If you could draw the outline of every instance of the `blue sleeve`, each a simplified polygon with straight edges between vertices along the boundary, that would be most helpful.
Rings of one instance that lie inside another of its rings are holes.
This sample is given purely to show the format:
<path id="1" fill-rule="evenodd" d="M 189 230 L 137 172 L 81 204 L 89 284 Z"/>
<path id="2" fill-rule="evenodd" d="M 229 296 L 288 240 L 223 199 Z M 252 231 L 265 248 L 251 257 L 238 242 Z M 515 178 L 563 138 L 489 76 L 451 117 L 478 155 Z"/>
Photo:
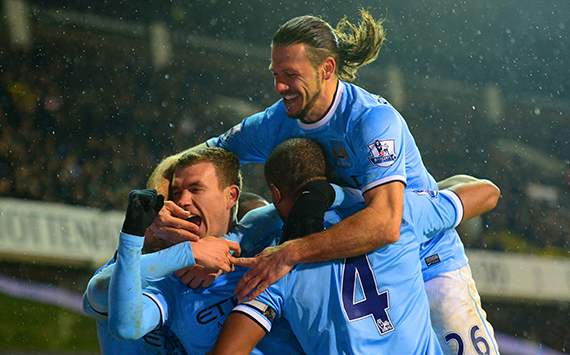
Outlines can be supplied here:
<path id="1" fill-rule="evenodd" d="M 148 282 L 158 280 L 184 267 L 194 265 L 195 263 L 190 242 L 183 242 L 157 252 L 148 254 L 142 255 L 140 259 L 140 268 L 141 284 L 143 288 L 147 286 Z M 108 292 L 110 280 L 115 268 L 114 259 L 99 269 L 93 277 L 89 280 L 87 288 L 84 294 L 84 310 L 88 315 L 96 317 L 101 316 L 107 316 L 108 308 Z"/>
<path id="2" fill-rule="evenodd" d="M 447 190 L 430 192 L 423 191 L 419 192 L 409 191 L 405 191 L 405 206 L 414 225 L 416 235 L 420 238 L 419 242 L 422 243 L 440 233 L 444 231 L 455 227 L 461 222 L 463 215 L 463 209 L 462 204 L 458 196 L 451 191 Z"/>
<path id="3" fill-rule="evenodd" d="M 143 294 L 141 282 L 141 269 L 140 264 L 141 254 L 144 238 L 121 233 L 116 261 L 110 282 L 109 295 L 109 328 L 111 333 L 123 339 L 138 339 L 162 324 L 164 315 L 156 297 L 152 298 Z"/>
<path id="4" fill-rule="evenodd" d="M 254 256 L 267 247 L 278 244 L 282 231 L 283 223 L 274 205 L 270 204 L 253 210 L 247 213 L 241 220 L 239 224 L 229 236 L 229 239 L 239 242 L 241 249 L 241 256 L 248 257 Z"/>
<path id="5" fill-rule="evenodd" d="M 140 354 L 145 352 L 145 349 L 143 341 L 133 341 L 116 338 L 110 333 L 107 320 L 97 320 L 96 324 L 97 326 L 97 335 L 99 343 L 99 350 L 102 355 L 106 355 L 119 354 L 123 355 Z"/>
<path id="6" fill-rule="evenodd" d="M 383 184 L 394 181 L 402 181 L 405 185 L 407 181 L 405 156 L 406 146 L 403 119 L 394 108 L 388 105 L 374 106 L 364 113 L 356 122 L 352 128 L 349 140 L 356 157 L 356 161 L 361 162 L 355 172 L 355 177 L 362 192 L 366 191 Z"/>
<path id="7" fill-rule="evenodd" d="M 211 147 L 218 147 L 223 148 L 232 152 L 239 156 L 240 164 L 255 163 L 264 163 L 274 147 L 271 138 L 275 135 L 270 132 L 274 130 L 274 128 L 269 121 L 269 108 L 266 111 L 260 112 L 246 118 L 236 125 L 218 137 L 214 137 L 207 140 L 206 144 Z"/>
<path id="8" fill-rule="evenodd" d="M 348 209 L 353 208 L 356 206 L 360 206 L 362 207 L 364 203 L 364 199 L 361 191 L 353 188 L 345 187 L 341 187 L 335 184 L 330 183 L 335 191 L 335 199 L 330 209 Z"/>
<path id="9" fill-rule="evenodd" d="M 254 321 L 268 333 L 270 332 L 274 321 L 279 318 L 282 317 L 284 300 L 283 296 L 286 292 L 283 288 L 286 282 L 285 280 L 288 275 L 286 276 L 268 288 L 260 295 L 256 299 L 238 304 L 232 311 L 245 314 Z"/>

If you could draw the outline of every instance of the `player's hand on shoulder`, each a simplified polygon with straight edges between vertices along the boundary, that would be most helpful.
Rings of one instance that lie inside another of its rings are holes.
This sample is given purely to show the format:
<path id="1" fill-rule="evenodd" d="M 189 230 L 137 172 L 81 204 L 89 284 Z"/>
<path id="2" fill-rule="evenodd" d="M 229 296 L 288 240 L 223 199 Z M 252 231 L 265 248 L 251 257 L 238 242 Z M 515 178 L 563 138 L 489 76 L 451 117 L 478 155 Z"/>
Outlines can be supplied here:
<path id="1" fill-rule="evenodd" d="M 178 206 L 173 201 L 165 201 L 164 205 L 151 225 L 150 225 L 149 230 L 153 237 L 165 240 L 173 244 L 184 241 L 198 241 L 199 239 L 198 233 L 199 229 L 199 226 L 192 222 L 185 220 L 190 216 L 189 212 Z"/>
<path id="2" fill-rule="evenodd" d="M 192 251 L 196 264 L 202 265 L 208 269 L 215 270 L 219 269 L 225 272 L 229 272 L 233 271 L 233 265 L 230 259 L 232 255 L 239 256 L 241 250 L 239 245 L 237 242 L 218 237 L 209 236 L 192 243 Z"/>
<path id="3" fill-rule="evenodd" d="M 160 195 L 153 189 L 144 189 L 138 190 L 137 189 L 130 191 L 127 209 L 122 229 L 123 233 L 139 236 L 144 236 L 145 231 L 151 224 L 163 206 L 164 202 L 164 197 Z"/>

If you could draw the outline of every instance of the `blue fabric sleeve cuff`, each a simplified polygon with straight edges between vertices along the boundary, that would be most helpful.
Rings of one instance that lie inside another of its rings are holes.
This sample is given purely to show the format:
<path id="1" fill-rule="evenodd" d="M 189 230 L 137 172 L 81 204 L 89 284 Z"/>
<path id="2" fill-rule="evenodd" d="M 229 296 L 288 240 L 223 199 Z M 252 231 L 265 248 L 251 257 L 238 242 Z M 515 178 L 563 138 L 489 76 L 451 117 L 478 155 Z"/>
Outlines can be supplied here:
<path id="1" fill-rule="evenodd" d="M 164 277 L 178 270 L 195 264 L 195 259 L 192 252 L 192 247 L 190 242 L 182 242 L 165 249 L 152 253 L 143 255 L 141 259 L 141 277 L 148 281 L 156 280 Z"/>
<path id="2" fill-rule="evenodd" d="M 133 235 L 121 232 L 120 231 L 119 240 L 119 248 L 124 247 L 126 247 L 130 249 L 138 249 L 142 250 L 142 249 L 144 242 L 144 237 L 138 236 Z"/>

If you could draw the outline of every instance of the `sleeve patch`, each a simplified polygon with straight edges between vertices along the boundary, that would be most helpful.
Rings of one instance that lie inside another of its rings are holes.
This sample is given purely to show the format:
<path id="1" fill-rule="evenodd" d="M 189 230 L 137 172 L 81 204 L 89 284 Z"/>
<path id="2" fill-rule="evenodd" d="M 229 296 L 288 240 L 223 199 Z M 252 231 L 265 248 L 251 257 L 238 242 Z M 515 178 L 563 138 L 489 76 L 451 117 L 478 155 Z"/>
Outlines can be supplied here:
<path id="1" fill-rule="evenodd" d="M 392 165 L 395 161 L 397 157 L 395 150 L 395 139 L 381 140 L 377 139 L 372 142 L 368 144 L 369 152 L 369 158 L 370 162 L 377 166 L 382 167 L 388 167 Z"/>

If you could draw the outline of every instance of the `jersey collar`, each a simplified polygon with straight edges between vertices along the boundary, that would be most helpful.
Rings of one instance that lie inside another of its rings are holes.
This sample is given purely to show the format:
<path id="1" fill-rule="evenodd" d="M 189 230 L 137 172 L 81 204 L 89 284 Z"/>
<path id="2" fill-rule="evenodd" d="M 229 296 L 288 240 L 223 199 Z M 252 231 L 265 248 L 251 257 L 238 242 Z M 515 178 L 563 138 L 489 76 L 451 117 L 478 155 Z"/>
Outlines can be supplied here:
<path id="1" fill-rule="evenodd" d="M 343 95 L 345 86 L 343 82 L 339 80 L 338 84 L 332 104 L 324 117 L 317 121 L 312 123 L 305 123 L 299 120 L 297 122 L 300 128 L 306 130 L 310 130 L 319 128 L 323 126 L 329 122 L 334 115 Z"/>

